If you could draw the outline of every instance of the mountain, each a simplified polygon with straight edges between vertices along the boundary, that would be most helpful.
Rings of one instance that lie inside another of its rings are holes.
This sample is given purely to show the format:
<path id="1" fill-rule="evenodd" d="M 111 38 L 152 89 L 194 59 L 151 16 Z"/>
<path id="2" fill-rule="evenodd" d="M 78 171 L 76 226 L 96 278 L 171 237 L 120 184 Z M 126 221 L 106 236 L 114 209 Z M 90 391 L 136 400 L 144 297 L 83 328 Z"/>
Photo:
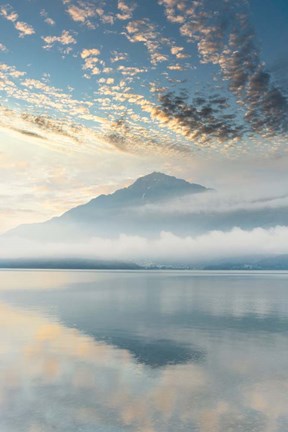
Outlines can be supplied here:
<path id="1" fill-rule="evenodd" d="M 231 209 L 221 210 L 217 208 L 213 208 L 209 202 L 211 198 L 211 191 L 216 192 L 201 185 L 192 183 L 158 172 L 154 172 L 136 180 L 133 184 L 108 195 L 101 195 L 85 204 L 71 209 L 62 215 L 45 222 L 37 224 L 23 225 L 9 232 L 5 236 L 13 236 L 45 242 L 84 242 L 93 237 L 114 238 L 122 234 L 147 237 L 157 237 L 161 231 L 167 231 L 179 236 L 193 236 L 215 230 L 228 231 L 235 227 L 239 227 L 245 230 L 250 230 L 257 227 L 270 228 L 279 225 L 288 225 L 288 207 L 275 208 L 272 206 Z M 196 199 L 199 194 L 207 196 L 207 209 L 198 210 L 196 203 Z"/>
<path id="2" fill-rule="evenodd" d="M 138 178 L 133 184 L 108 195 L 101 195 L 82 205 L 75 207 L 61 215 L 43 223 L 22 225 L 5 234 L 39 240 L 72 240 L 92 236 L 113 237 L 120 233 L 151 234 L 158 232 L 164 229 L 171 229 L 171 224 L 175 223 L 174 216 L 172 221 L 164 215 L 153 215 L 148 218 L 145 212 L 140 211 L 148 205 L 159 204 L 178 198 L 206 192 L 211 190 L 201 185 L 188 182 L 184 180 L 158 172 L 154 172 L 148 175 Z"/>
<path id="3" fill-rule="evenodd" d="M 198 184 L 193 184 L 181 179 L 158 172 L 153 172 L 151 174 L 138 178 L 133 184 L 126 188 L 121 189 L 109 195 L 101 195 L 84 205 L 75 208 L 67 212 L 64 216 L 73 215 L 77 213 L 80 214 L 80 211 L 87 212 L 93 211 L 95 208 L 108 209 L 117 207 L 132 206 L 136 206 L 168 200 L 173 198 L 207 191 L 208 189 Z"/>

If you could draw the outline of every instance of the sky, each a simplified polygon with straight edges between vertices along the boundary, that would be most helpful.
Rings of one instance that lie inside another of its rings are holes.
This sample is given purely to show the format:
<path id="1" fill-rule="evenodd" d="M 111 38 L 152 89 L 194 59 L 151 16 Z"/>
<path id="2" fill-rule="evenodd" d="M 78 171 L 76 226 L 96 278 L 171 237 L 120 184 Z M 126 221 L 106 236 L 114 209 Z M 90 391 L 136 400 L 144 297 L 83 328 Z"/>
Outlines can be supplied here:
<path id="1" fill-rule="evenodd" d="M 156 170 L 221 190 L 267 190 L 288 188 L 287 160 L 288 110 L 288 5 L 287 0 L 86 0 L 12 0 L 8 2 L 0 0 L 0 232 L 22 223 L 43 221 L 102 193 L 108 193 L 127 185 L 140 176 Z"/>

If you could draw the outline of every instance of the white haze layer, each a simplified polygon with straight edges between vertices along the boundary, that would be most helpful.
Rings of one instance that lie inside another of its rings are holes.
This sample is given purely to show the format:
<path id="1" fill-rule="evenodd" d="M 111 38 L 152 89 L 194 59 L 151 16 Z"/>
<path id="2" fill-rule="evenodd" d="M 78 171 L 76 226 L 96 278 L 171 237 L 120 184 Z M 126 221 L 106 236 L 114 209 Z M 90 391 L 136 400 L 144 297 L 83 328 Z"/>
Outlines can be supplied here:
<path id="1" fill-rule="evenodd" d="M 183 214 L 212 213 L 227 213 L 242 210 L 252 210 L 275 209 L 288 207 L 288 193 L 284 191 L 275 196 L 275 192 L 263 191 L 260 195 L 258 191 L 234 191 L 220 193 L 220 192 L 211 190 L 204 193 L 189 195 L 165 202 L 161 202 L 161 204 L 149 204 L 129 210 L 139 213 L 156 214 L 162 213 L 169 214 L 174 213 Z"/>
<path id="2" fill-rule="evenodd" d="M 161 232 L 158 238 L 150 239 L 139 236 L 131 236 L 123 234 L 114 239 L 92 237 L 88 242 L 70 244 L 58 243 L 43 243 L 16 238 L 0 239 L 0 258 L 34 258 L 38 257 L 51 258 L 83 258 L 107 260 L 127 261 L 139 263 L 194 263 L 224 258 L 252 256 L 268 256 L 282 254 L 288 254 L 288 226 L 277 226 L 269 229 L 257 228 L 250 231 L 235 228 L 228 232 L 212 231 L 202 235 L 194 236 L 180 237 L 168 232 Z"/>

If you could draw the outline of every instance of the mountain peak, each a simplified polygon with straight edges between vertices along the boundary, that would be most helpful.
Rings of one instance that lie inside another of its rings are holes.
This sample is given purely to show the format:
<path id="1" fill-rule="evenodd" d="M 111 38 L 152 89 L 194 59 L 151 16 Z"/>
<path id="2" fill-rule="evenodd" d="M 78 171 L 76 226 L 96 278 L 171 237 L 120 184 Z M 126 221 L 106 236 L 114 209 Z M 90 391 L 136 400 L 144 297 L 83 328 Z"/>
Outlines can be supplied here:
<path id="1" fill-rule="evenodd" d="M 155 171 L 151 173 L 144 176 L 139 177 L 131 186 L 133 186 L 133 184 L 145 182 L 146 183 L 160 182 L 183 181 L 185 182 L 185 180 L 181 180 L 176 178 L 176 177 L 165 174 L 160 172 Z"/>
<path id="2" fill-rule="evenodd" d="M 14 235 L 16 234 L 28 238 L 33 237 L 37 238 L 50 239 L 50 229 L 56 239 L 64 237 L 69 239 L 75 238 L 82 233 L 86 235 L 99 235 L 106 231 L 110 234 L 123 230 L 123 232 L 133 232 L 134 227 L 139 227 L 140 233 L 143 226 L 147 225 L 148 229 L 155 230 L 158 226 L 146 220 L 146 215 L 141 213 L 133 212 L 133 208 L 136 209 L 149 204 L 156 204 L 173 199 L 204 192 L 209 190 L 202 185 L 190 183 L 185 180 L 159 172 L 153 172 L 137 179 L 134 183 L 127 187 L 120 189 L 109 195 L 101 195 L 93 199 L 87 203 L 73 208 L 57 218 L 54 218 L 42 224 L 34 224 L 17 228 L 12 231 Z M 161 215 L 161 225 L 163 223 Z"/>
<path id="3" fill-rule="evenodd" d="M 197 193 L 207 191 L 206 188 L 198 184 L 189 183 L 185 180 L 176 178 L 175 176 L 171 176 L 163 173 L 155 171 L 147 175 L 140 177 L 125 190 L 143 201 L 159 201 L 165 199 L 173 198 L 178 196 L 179 197 L 186 194 Z"/>
<path id="4" fill-rule="evenodd" d="M 173 176 L 171 176 L 167 174 L 163 173 L 159 171 L 155 171 L 151 172 L 151 173 L 144 176 L 139 177 L 141 178 L 176 178 Z"/>

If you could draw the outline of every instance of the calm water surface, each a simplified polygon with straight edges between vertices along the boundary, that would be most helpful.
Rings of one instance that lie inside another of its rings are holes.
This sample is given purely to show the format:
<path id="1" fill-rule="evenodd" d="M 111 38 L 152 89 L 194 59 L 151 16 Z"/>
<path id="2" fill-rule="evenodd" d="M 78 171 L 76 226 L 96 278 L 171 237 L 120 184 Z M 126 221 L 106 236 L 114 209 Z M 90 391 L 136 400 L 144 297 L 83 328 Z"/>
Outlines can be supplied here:
<path id="1" fill-rule="evenodd" d="M 242 273 L 138 272 L 0 271 L 0 432 L 7 432 L 242 432 L 288 432 L 288 273 Z"/>

